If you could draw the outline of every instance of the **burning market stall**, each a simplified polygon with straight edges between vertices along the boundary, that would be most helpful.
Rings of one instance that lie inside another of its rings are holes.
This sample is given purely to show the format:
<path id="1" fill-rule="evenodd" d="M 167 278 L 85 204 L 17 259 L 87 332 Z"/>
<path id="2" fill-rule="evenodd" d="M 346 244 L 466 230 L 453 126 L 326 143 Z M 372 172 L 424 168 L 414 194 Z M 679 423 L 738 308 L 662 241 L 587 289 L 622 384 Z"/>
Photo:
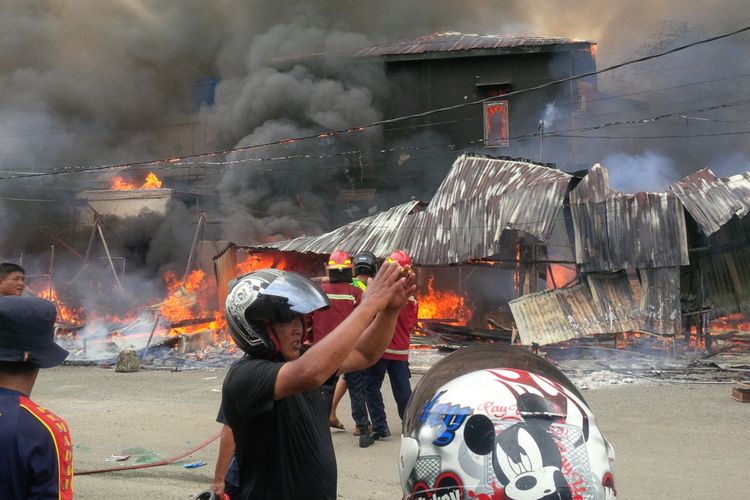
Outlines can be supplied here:
<path id="1" fill-rule="evenodd" d="M 546 291 L 523 296 L 510 302 L 522 343 L 545 345 L 587 336 L 640 331 L 666 336 L 675 336 L 681 330 L 679 292 L 679 266 L 688 265 L 687 239 L 682 204 L 673 193 L 639 193 L 632 195 L 609 190 L 606 170 L 597 164 L 569 195 L 575 234 L 576 262 L 580 270 L 580 283 L 570 288 Z"/>
<path id="2" fill-rule="evenodd" d="M 708 169 L 703 169 L 671 185 L 670 189 L 680 198 L 688 215 L 689 248 L 691 265 L 683 271 L 681 284 L 686 331 L 694 331 L 699 339 L 710 342 L 713 334 L 723 334 L 722 330 L 750 331 L 750 321 L 746 315 L 750 309 L 750 218 L 746 217 L 750 209 L 750 172 L 719 179 Z"/>
<path id="3" fill-rule="evenodd" d="M 501 159 L 463 154 L 456 161 L 430 202 L 411 201 L 375 215 L 350 223 L 323 235 L 300 238 L 264 246 L 278 251 L 326 255 L 339 248 L 351 254 L 367 249 L 382 259 L 396 249 L 402 249 L 411 255 L 418 275 L 420 291 L 420 315 L 425 331 L 490 337 L 510 341 L 511 322 L 507 313 L 497 312 L 505 302 L 519 292 L 536 290 L 552 264 L 572 263 L 571 259 L 553 261 L 547 257 L 547 247 L 557 222 L 562 220 L 563 204 L 572 176 L 555 169 L 521 160 Z"/>
<path id="4" fill-rule="evenodd" d="M 667 193 L 617 193 L 609 189 L 606 170 L 597 164 L 569 195 L 575 234 L 576 263 L 580 272 L 580 282 L 572 287 L 523 295 L 510 304 L 523 343 L 551 346 L 543 350 L 559 362 L 570 360 L 575 364 L 567 370 L 618 370 L 630 377 L 653 379 L 677 378 L 705 383 L 725 383 L 735 381 L 748 373 L 747 346 L 750 341 L 747 317 L 750 277 L 748 241 L 750 175 L 745 174 L 719 180 L 708 170 L 700 171 L 672 185 Z M 604 341 L 614 339 L 613 350 Z"/>

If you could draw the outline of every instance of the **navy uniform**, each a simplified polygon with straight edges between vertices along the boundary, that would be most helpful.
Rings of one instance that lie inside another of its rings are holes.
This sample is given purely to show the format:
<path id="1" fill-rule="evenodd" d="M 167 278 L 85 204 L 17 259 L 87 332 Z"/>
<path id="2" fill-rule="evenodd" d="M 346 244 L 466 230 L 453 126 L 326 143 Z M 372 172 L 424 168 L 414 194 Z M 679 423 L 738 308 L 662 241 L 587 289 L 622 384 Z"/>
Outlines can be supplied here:
<path id="1" fill-rule="evenodd" d="M 0 490 L 3 499 L 59 499 L 63 500 L 72 498 L 72 445 L 68 428 L 64 420 L 53 413 L 37 405 L 22 393 L 6 388 L 0 387 Z"/>
<path id="2" fill-rule="evenodd" d="M 63 419 L 33 402 L 29 397 L 39 369 L 58 366 L 69 354 L 54 342 L 55 305 L 48 301 L 36 297 L 4 296 L 0 298 L 0 373 L 3 377 L 0 387 L 0 500 L 72 500 L 73 453 L 69 430 Z"/>

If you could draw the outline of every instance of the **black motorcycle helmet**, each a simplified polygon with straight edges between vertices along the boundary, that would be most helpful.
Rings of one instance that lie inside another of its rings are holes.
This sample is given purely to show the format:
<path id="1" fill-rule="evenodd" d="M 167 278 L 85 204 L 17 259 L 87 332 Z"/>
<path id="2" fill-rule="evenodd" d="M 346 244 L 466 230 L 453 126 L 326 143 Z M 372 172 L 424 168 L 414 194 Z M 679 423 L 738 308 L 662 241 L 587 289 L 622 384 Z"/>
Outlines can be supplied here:
<path id="1" fill-rule="evenodd" d="M 374 276 L 377 271 L 377 258 L 372 252 L 366 251 L 362 251 L 355 255 L 353 263 L 354 267 L 354 275 L 361 275 Z"/>
<path id="2" fill-rule="evenodd" d="M 225 305 L 225 313 L 231 336 L 240 348 L 248 354 L 267 356 L 273 355 L 279 350 L 270 335 L 268 322 L 285 322 L 330 306 L 327 296 L 315 283 L 299 274 L 275 269 L 266 269 L 249 273 L 230 282 L 228 294 Z"/>

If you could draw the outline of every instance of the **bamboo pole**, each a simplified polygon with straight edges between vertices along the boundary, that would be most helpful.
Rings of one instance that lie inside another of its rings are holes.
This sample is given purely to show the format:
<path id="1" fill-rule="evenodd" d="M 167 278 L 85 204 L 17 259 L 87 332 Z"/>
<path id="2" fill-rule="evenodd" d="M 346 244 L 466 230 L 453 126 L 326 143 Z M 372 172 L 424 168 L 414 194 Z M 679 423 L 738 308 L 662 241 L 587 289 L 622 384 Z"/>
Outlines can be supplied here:
<path id="1" fill-rule="evenodd" d="M 109 264 L 114 276 L 115 280 L 120 291 L 124 294 L 124 290 L 118 276 L 115 268 L 102 230 L 98 218 L 95 222 L 96 227 L 104 248 Z"/>

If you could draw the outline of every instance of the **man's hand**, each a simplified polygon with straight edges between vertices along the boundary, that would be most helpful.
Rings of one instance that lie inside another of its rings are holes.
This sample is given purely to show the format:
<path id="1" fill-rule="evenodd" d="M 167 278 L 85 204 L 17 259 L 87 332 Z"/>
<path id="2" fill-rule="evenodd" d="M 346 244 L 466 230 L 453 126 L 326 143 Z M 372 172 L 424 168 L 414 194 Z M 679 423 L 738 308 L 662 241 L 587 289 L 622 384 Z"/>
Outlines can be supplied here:
<path id="1" fill-rule="evenodd" d="M 397 288 L 394 292 L 391 300 L 386 307 L 387 310 L 400 310 L 407 302 L 410 296 L 414 294 L 416 290 L 416 276 L 414 272 L 410 269 L 402 271 L 402 278 L 399 282 L 402 286 Z"/>
<path id="2" fill-rule="evenodd" d="M 387 308 L 396 295 L 405 287 L 406 278 L 401 275 L 402 268 L 398 263 L 392 262 L 386 262 L 380 268 L 375 277 L 369 279 L 366 290 L 363 295 L 363 303 L 367 302 L 373 305 L 379 312 Z"/>
<path id="3" fill-rule="evenodd" d="M 211 486 L 211 489 L 214 493 L 217 499 L 224 499 L 224 489 L 225 483 L 223 478 L 221 479 L 215 479 Z"/>

